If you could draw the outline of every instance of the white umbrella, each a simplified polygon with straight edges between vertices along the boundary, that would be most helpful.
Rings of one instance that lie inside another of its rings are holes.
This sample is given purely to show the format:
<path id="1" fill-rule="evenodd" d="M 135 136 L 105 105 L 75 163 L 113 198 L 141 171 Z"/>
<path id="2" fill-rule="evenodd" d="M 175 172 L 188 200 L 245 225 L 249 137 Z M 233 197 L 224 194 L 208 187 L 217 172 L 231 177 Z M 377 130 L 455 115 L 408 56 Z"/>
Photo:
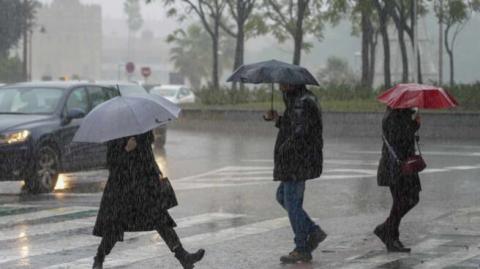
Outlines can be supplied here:
<path id="1" fill-rule="evenodd" d="M 75 142 L 103 143 L 112 140 L 124 137 L 132 136 L 144 133 L 166 124 L 174 119 L 178 118 L 181 109 L 176 105 L 162 97 L 144 94 L 146 95 L 128 96 L 116 97 L 98 106 L 94 109 L 84 118 L 82 123 L 73 140 Z"/>

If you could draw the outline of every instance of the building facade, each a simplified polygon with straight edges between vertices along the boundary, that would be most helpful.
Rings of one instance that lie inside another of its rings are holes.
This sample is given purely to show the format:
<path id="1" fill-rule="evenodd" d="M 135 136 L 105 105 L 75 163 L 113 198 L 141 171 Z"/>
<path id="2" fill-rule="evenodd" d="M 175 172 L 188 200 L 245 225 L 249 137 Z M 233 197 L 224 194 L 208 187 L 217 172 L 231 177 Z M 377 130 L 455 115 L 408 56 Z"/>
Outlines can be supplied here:
<path id="1" fill-rule="evenodd" d="M 78 0 L 53 0 L 51 4 L 42 6 L 38 11 L 37 16 L 36 25 L 32 31 L 30 56 L 31 64 L 31 72 L 32 80 L 40 80 L 65 78 L 70 79 L 74 78 L 87 79 L 100 79 L 101 75 L 102 59 L 102 14 L 100 5 L 84 5 Z"/>

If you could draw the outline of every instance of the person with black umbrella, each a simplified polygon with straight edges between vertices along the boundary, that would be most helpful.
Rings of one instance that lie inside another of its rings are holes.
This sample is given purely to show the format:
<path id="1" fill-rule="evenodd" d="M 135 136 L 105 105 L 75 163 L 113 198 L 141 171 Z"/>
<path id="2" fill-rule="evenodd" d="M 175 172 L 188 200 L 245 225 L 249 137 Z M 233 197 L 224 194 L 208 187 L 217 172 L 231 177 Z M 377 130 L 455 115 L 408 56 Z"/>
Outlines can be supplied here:
<path id="1" fill-rule="evenodd" d="M 275 125 L 279 130 L 274 151 L 274 181 L 281 181 L 276 194 L 277 201 L 287 211 L 294 234 L 295 249 L 287 255 L 281 257 L 280 260 L 285 263 L 309 262 L 312 258 L 312 253 L 328 235 L 316 224 L 310 218 L 303 208 L 304 193 L 307 181 L 321 176 L 323 165 L 323 157 L 322 118 L 315 95 L 303 85 L 297 85 L 281 84 L 280 88 L 282 92 L 286 108 L 283 116 L 279 116 L 277 112 L 272 110 L 263 115 L 266 121 L 275 121 Z"/>
<path id="2" fill-rule="evenodd" d="M 271 110 L 264 115 L 265 121 L 275 121 L 276 126 L 279 130 L 274 151 L 274 181 L 281 181 L 276 194 L 277 201 L 287 211 L 294 234 L 295 249 L 287 255 L 281 257 L 280 260 L 285 263 L 309 262 L 312 258 L 312 253 L 324 239 L 328 236 L 318 225 L 313 222 L 303 208 L 303 204 L 306 181 L 312 179 L 320 177 L 323 166 L 323 155 L 322 118 L 320 109 L 315 95 L 307 89 L 305 85 L 320 85 L 307 69 L 302 67 L 275 60 L 271 60 L 241 66 L 228 78 L 227 82 L 256 83 L 268 83 L 272 85 Z M 275 83 L 279 82 L 286 108 L 282 117 L 273 108 L 273 91 Z"/>

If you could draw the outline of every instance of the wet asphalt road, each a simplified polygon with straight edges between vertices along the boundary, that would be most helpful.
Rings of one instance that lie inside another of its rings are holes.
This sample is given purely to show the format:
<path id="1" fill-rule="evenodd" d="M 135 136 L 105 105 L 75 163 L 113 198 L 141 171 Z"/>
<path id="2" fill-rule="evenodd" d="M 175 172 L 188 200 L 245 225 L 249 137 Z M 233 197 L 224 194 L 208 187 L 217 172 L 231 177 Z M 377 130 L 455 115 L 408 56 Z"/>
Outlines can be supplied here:
<path id="1" fill-rule="evenodd" d="M 186 248 L 192 250 L 202 246 L 208 251 L 205 258 L 196 268 L 373 268 L 480 268 L 480 141 L 422 141 L 423 151 L 429 167 L 421 176 L 423 188 L 420 204 L 408 214 L 401 226 L 402 241 L 413 248 L 412 254 L 388 254 L 370 231 L 387 216 L 391 201 L 388 190 L 376 186 L 376 171 L 381 140 L 377 138 L 325 138 L 325 168 L 321 178 L 307 183 L 305 208 L 330 236 L 316 251 L 312 264 L 280 265 L 278 257 L 293 250 L 292 234 L 286 214 L 274 200 L 277 183 L 272 182 L 272 155 L 274 140 L 274 130 L 259 133 L 218 126 L 214 131 L 174 128 L 169 131 L 166 149 L 155 149 L 158 163 L 174 184 L 181 205 L 170 211 L 179 224 L 178 231 Z M 101 191 L 107 176 L 106 170 L 62 175 L 56 193 L 36 196 L 19 195 L 20 185 L 14 182 L 0 182 L 0 268 L 90 268 L 99 239 L 90 235 L 101 196 Z M 124 243 L 119 243 L 105 262 L 105 268 L 180 268 L 156 233 L 130 233 Z"/>

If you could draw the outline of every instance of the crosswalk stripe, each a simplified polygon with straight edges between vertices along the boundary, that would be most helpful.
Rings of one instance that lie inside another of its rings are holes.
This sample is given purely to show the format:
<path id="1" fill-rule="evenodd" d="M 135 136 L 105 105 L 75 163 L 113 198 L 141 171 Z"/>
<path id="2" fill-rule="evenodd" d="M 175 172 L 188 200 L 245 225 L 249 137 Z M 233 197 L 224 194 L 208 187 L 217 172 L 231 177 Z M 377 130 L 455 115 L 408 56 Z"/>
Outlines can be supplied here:
<path id="1" fill-rule="evenodd" d="M 362 255 L 359 255 L 346 259 L 352 262 L 344 266 L 339 269 L 372 269 L 383 264 L 391 262 L 403 258 L 408 257 L 409 254 L 403 253 L 382 253 L 366 259 L 361 259 Z M 442 245 L 451 241 L 452 240 L 435 239 L 431 238 L 421 242 L 412 247 L 412 252 L 427 252 L 436 248 Z M 438 267 L 430 267 L 433 268 L 440 268 Z"/>
<path id="2" fill-rule="evenodd" d="M 54 223 L 48 224 L 39 224 L 35 225 L 21 226 L 12 228 L 0 229 L 0 242 L 6 240 L 18 239 L 26 237 L 30 237 L 47 234 L 79 229 L 85 228 L 93 226 L 96 219 L 96 217 L 87 217 L 89 218 L 84 218 Z"/>
<path id="3" fill-rule="evenodd" d="M 278 229 L 290 226 L 288 218 L 278 218 L 250 224 L 233 228 L 229 228 L 218 231 L 199 234 L 183 238 L 181 240 L 183 244 L 194 245 L 199 243 L 203 246 L 215 244 L 247 236 L 265 233 Z M 151 258 L 157 257 L 168 252 L 163 242 L 159 241 L 142 247 L 119 252 L 113 252 L 105 263 L 106 266 L 110 267 L 123 266 Z M 61 269 L 90 268 L 92 261 L 91 257 L 75 261 L 58 265 L 51 266 L 43 269 Z"/>
<path id="4" fill-rule="evenodd" d="M 64 251 L 98 244 L 100 239 L 89 234 L 80 234 L 62 238 L 55 238 L 51 241 L 46 240 L 42 242 L 32 242 L 28 245 L 19 247 L 16 247 L 0 251 L 0 269 L 1 267 L 1 263 L 4 263 L 31 256 L 44 255 L 61 251 Z M 246 215 L 222 213 L 208 213 L 199 215 L 182 218 L 177 221 L 178 227 L 183 228 L 191 227 L 196 225 L 243 217 Z M 151 234 L 153 235 L 157 232 L 141 232 L 137 233 L 125 233 L 125 239 L 131 239 Z M 89 226 L 93 226 L 92 222 Z"/>
<path id="5" fill-rule="evenodd" d="M 453 265 L 480 255 L 480 245 L 474 245 L 466 249 L 461 250 L 449 253 L 441 257 L 426 261 L 424 263 L 416 265 L 413 269 L 417 269 L 440 268 L 445 268 L 449 266 Z"/>
<path id="6" fill-rule="evenodd" d="M 57 208 L 53 209 L 41 210 L 36 212 L 14 215 L 7 216 L 0 218 L 0 225 L 12 225 L 16 223 L 33 220 L 56 216 L 60 216 L 65 215 L 77 213 L 92 210 L 98 209 L 94 207 L 72 206 L 74 207 Z"/>

